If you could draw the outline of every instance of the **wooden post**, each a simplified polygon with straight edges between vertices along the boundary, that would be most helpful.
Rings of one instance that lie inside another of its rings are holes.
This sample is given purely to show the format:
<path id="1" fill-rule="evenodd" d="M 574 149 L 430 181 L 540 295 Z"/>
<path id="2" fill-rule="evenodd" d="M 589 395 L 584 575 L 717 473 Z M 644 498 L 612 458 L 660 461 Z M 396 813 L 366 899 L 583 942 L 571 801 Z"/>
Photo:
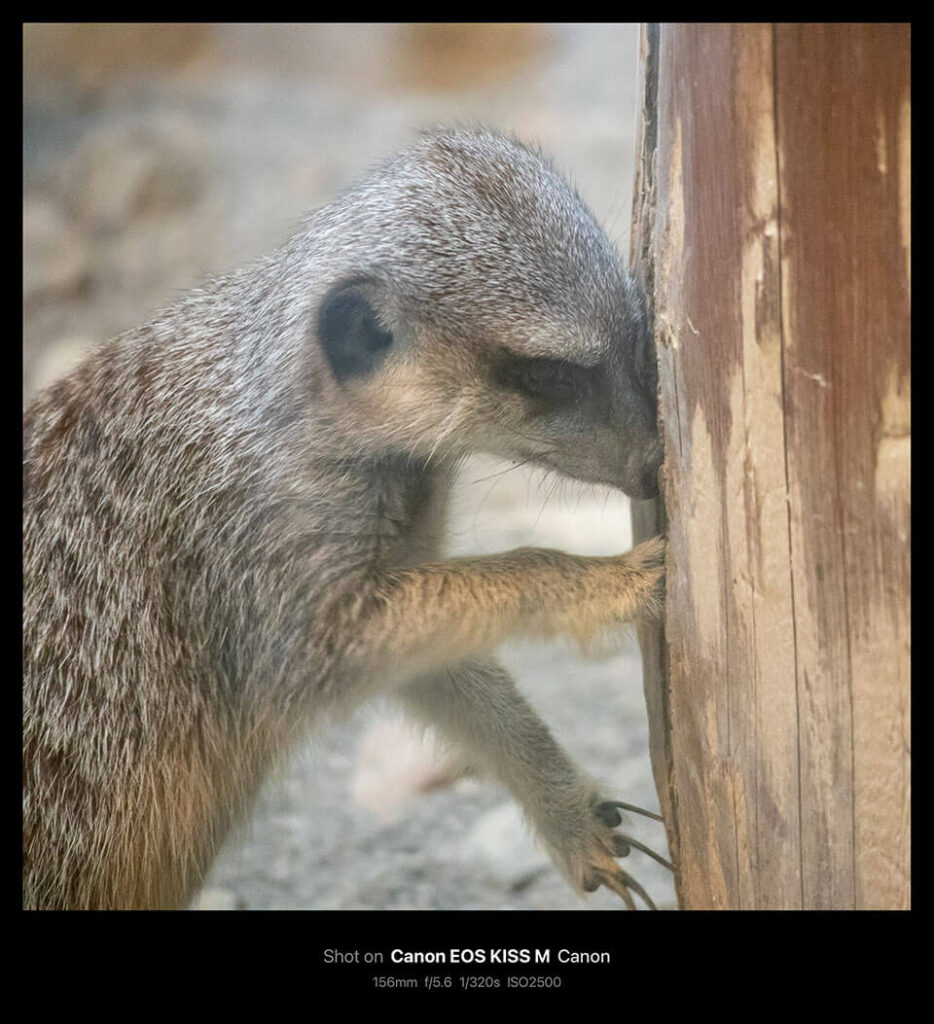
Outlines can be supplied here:
<path id="1" fill-rule="evenodd" d="M 682 908 L 907 908 L 910 904 L 910 356 L 910 29 L 904 25 L 647 26 L 642 41 L 643 110 L 631 253 L 654 302 L 661 422 L 666 448 L 664 503 L 633 503 L 636 539 L 666 527 L 669 534 L 666 629 L 641 630 L 654 770 L 678 873 L 678 895 Z"/>

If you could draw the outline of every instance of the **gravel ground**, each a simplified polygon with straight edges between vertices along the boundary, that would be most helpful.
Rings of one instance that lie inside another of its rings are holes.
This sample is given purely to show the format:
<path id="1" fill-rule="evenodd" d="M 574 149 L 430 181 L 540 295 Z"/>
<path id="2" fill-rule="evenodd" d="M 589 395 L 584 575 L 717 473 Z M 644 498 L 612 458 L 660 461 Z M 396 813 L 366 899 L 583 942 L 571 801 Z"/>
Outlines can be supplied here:
<path id="1" fill-rule="evenodd" d="M 432 123 L 482 122 L 515 132 L 551 153 L 626 253 L 632 183 L 638 28 L 615 25 L 428 26 L 398 25 L 117 27 L 28 25 L 24 34 L 24 397 L 66 372 L 95 343 L 139 322 L 205 277 L 261 253 L 281 241 L 300 217 Z M 248 824 L 230 839 L 195 906 L 204 908 L 417 909 L 618 909 L 620 902 L 605 890 L 580 901 L 529 838 L 505 792 L 474 779 L 442 787 L 443 759 L 388 706 L 372 705 L 315 736 L 266 787 Z M 623 799 L 656 809 L 637 647 L 632 639 L 615 654 L 589 659 L 559 643 L 509 648 L 502 656 L 573 757 Z M 629 546 L 629 509 L 622 495 L 563 482 L 477 458 L 462 473 L 451 533 L 455 551 L 477 553 L 533 543 L 587 553 L 614 553 Z M 628 865 L 661 906 L 674 907 L 673 887 L 666 871 L 635 852 Z M 637 818 L 632 834 L 665 852 L 663 828 Z"/>

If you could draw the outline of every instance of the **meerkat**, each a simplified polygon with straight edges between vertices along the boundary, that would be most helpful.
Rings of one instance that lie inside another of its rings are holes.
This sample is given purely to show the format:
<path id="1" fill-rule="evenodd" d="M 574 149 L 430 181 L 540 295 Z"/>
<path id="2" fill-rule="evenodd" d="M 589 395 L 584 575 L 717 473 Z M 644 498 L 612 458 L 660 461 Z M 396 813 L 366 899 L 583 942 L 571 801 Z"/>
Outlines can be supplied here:
<path id="1" fill-rule="evenodd" d="M 507 638 L 565 635 L 584 641 L 616 624 L 659 614 L 664 594 L 664 544 L 657 538 L 615 557 L 589 557 L 531 548 L 475 558 L 443 558 L 445 508 L 454 468 L 470 452 L 484 452 L 646 497 L 655 495 L 662 454 L 656 423 L 656 367 L 643 295 L 600 226 L 571 186 L 539 152 L 493 130 L 433 130 L 310 218 L 279 251 L 188 294 L 178 305 L 99 349 L 76 371 L 38 396 L 24 414 L 24 906 L 31 908 L 185 908 L 195 895 L 228 831 L 245 813 L 263 780 L 319 719 L 347 711 L 374 694 L 392 695 L 513 795 L 557 866 L 580 893 L 606 884 L 632 907 L 634 891 L 651 907 L 646 891 L 617 863 L 638 842 L 618 833 L 620 806 L 565 753 L 492 655 Z"/>

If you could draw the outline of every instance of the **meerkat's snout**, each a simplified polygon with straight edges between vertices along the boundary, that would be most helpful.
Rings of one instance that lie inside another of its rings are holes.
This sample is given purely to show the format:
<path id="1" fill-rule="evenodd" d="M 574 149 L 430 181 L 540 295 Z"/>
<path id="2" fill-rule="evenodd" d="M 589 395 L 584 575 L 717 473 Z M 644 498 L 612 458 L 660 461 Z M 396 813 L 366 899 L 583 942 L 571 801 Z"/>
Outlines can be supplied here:
<path id="1" fill-rule="evenodd" d="M 659 472 L 663 463 L 664 451 L 657 429 L 657 409 L 654 389 L 638 385 L 634 394 L 631 388 L 624 389 L 618 399 L 617 418 L 623 422 L 620 434 L 624 464 L 619 486 L 632 498 L 645 499 L 655 497 L 659 492 Z"/>
<path id="2" fill-rule="evenodd" d="M 651 499 L 659 494 L 659 473 L 663 460 L 663 449 L 660 441 L 656 439 L 654 443 L 650 443 L 643 451 L 637 452 L 631 460 L 633 466 L 626 478 L 625 482 L 621 487 L 631 498 L 640 499 Z"/>

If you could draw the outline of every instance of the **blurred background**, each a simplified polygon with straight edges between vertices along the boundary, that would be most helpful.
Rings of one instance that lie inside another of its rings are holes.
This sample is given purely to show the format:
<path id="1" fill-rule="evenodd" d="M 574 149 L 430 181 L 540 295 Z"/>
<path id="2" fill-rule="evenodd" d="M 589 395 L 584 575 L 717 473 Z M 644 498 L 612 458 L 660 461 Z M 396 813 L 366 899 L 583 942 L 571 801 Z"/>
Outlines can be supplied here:
<path id="1" fill-rule="evenodd" d="M 579 190 L 625 256 L 628 250 L 635 130 L 638 26 L 594 24 L 308 24 L 135 24 L 31 24 L 24 27 L 24 401 L 73 367 L 91 346 L 141 322 L 186 290 L 283 242 L 305 212 L 323 203 L 431 124 L 486 123 L 541 145 Z M 430 737 L 410 730 L 393 708 L 376 704 L 314 737 L 266 788 L 249 821 L 231 838 L 195 906 L 207 909 L 618 909 L 621 902 L 606 890 L 580 901 L 532 841 L 509 797 L 492 783 L 462 780 L 451 785 Z M 616 654 L 588 659 L 562 643 L 511 646 L 501 655 L 571 755 L 620 798 L 655 810 L 638 649 L 632 636 Z M 476 553 L 532 544 L 591 554 L 612 554 L 630 547 L 629 510 L 623 495 L 477 457 L 466 465 L 458 483 L 451 537 L 455 553 Z M 667 871 L 635 851 L 626 864 L 662 908 L 676 905 Z M 631 834 L 666 853 L 663 827 L 639 818 L 631 824 Z"/>

